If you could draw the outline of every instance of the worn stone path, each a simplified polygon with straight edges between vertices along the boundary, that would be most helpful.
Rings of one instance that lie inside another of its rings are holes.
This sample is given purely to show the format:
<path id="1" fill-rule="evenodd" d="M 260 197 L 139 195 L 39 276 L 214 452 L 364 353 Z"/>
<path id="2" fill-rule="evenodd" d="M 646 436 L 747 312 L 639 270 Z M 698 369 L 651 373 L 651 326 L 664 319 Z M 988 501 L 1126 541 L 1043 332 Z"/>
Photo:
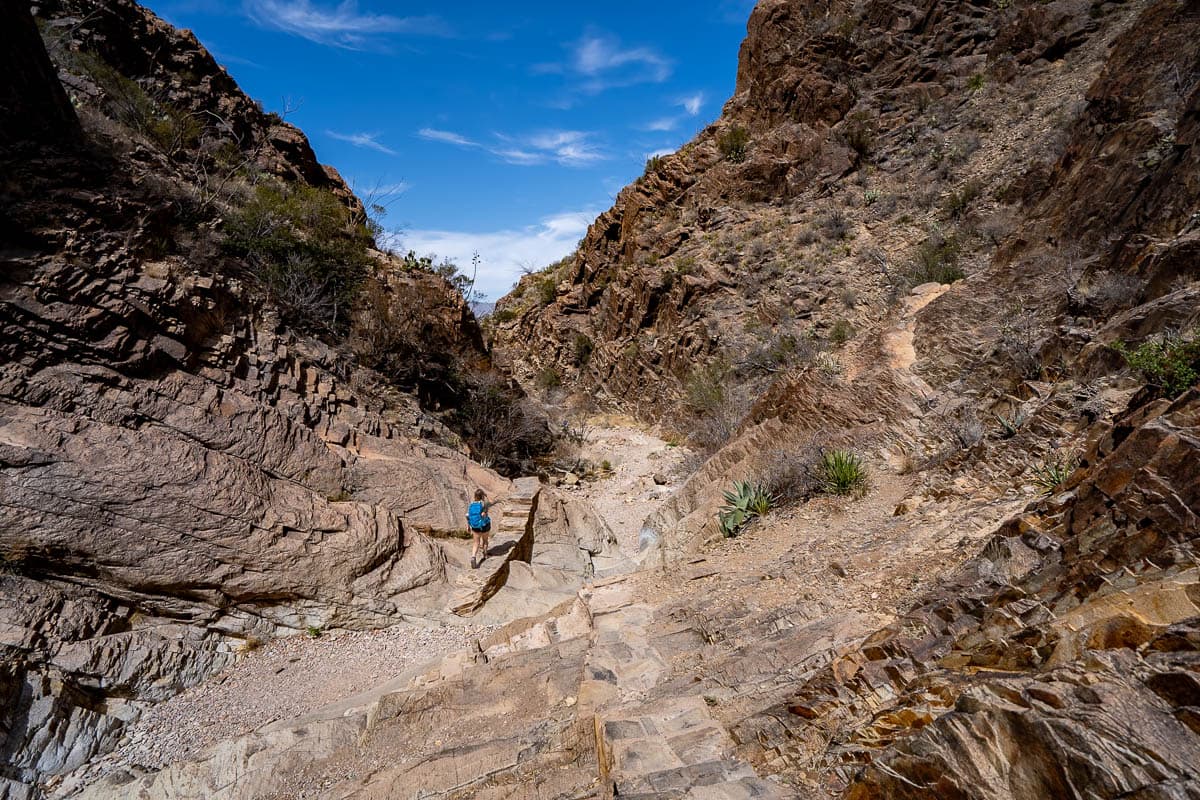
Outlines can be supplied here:
<path id="1" fill-rule="evenodd" d="M 725 729 L 711 716 L 707 703 L 698 693 L 647 700 L 647 694 L 672 674 L 671 654 L 660 653 L 646 628 L 655 611 L 645 603 L 637 601 L 635 590 L 627 580 L 619 578 L 598 584 L 580 593 L 590 610 L 593 627 L 580 694 L 581 715 L 594 715 L 598 772 L 607 797 L 638 798 L 679 797 L 713 800 L 740 800 L 744 798 L 785 798 L 779 786 L 761 779 L 749 765 L 734 756 L 734 743 Z"/>

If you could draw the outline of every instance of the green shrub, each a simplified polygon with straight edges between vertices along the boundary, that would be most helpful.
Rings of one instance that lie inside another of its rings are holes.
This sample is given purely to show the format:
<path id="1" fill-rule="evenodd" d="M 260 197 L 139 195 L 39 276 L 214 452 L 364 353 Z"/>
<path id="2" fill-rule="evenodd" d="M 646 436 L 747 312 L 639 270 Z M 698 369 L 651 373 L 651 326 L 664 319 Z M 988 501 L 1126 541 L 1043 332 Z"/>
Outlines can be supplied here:
<path id="1" fill-rule="evenodd" d="M 718 361 L 706 366 L 699 366 L 692 369 L 684 383 L 684 393 L 685 403 L 689 410 L 698 415 L 709 413 L 717 409 L 725 402 L 726 396 L 725 384 L 730 379 L 731 367 L 727 362 Z"/>
<path id="2" fill-rule="evenodd" d="M 585 334 L 580 332 L 575 335 L 572 346 L 575 365 L 579 367 L 586 366 L 590 359 L 594 350 L 594 344 L 590 337 Z"/>
<path id="3" fill-rule="evenodd" d="M 935 229 L 918 248 L 914 261 L 905 275 L 911 287 L 926 283 L 933 282 L 948 284 L 964 278 L 965 274 L 958 264 L 960 246 L 955 236 L 946 236 Z"/>
<path id="4" fill-rule="evenodd" d="M 746 160 L 749 142 L 749 133 L 745 128 L 739 125 L 734 125 L 719 133 L 717 140 L 718 148 L 724 158 L 731 163 L 740 163 Z"/>
<path id="5" fill-rule="evenodd" d="M 562 378 L 561 374 L 557 368 L 551 365 L 544 368 L 537 374 L 536 379 L 537 386 L 542 389 L 550 389 L 562 386 Z"/>
<path id="6" fill-rule="evenodd" d="M 557 295 L 557 283 L 553 275 L 546 275 L 539 279 L 536 286 L 539 301 L 542 306 L 548 306 L 555 302 Z"/>
<path id="7" fill-rule="evenodd" d="M 1041 464 L 1034 468 L 1034 483 L 1047 495 L 1053 494 L 1057 489 L 1063 485 L 1078 466 L 1079 462 L 1077 457 L 1073 455 L 1062 455 L 1043 460 Z"/>
<path id="8" fill-rule="evenodd" d="M 853 337 L 855 333 L 853 326 L 849 321 L 844 319 L 836 321 L 829 334 L 829 341 L 836 346 L 843 345 Z"/>
<path id="9" fill-rule="evenodd" d="M 656 155 L 651 157 L 646 161 L 644 175 L 648 176 L 658 172 L 663 164 L 663 160 L 662 156 Z"/>
<path id="10" fill-rule="evenodd" d="M 1120 340 L 1112 346 L 1125 360 L 1128 365 L 1142 374 L 1143 378 L 1162 395 L 1171 398 L 1177 397 L 1193 386 L 1200 377 L 1200 329 L 1185 337 L 1170 331 L 1144 342 L 1134 350 Z"/>
<path id="11" fill-rule="evenodd" d="M 503 324 L 511 321 L 519 317 L 518 313 L 515 309 L 507 308 L 494 310 L 490 317 L 495 323 Z"/>
<path id="12" fill-rule="evenodd" d="M 127 126 L 143 134 L 168 156 L 173 156 L 180 151 L 197 147 L 204 129 L 198 118 L 165 101 L 151 97 L 139 84 L 121 73 L 96 54 L 84 51 L 71 54 L 75 66 L 88 74 L 104 92 L 106 111 Z"/>
<path id="13" fill-rule="evenodd" d="M 223 229 L 225 250 L 245 259 L 270 296 L 279 304 L 289 322 L 301 328 L 339 332 L 347 322 L 372 263 L 369 248 L 374 244 L 366 226 L 354 220 L 351 210 L 331 192 L 301 184 L 260 183 L 246 203 L 227 214 Z"/>
<path id="14" fill-rule="evenodd" d="M 675 272 L 679 275 L 689 275 L 695 272 L 697 265 L 697 261 L 695 257 L 690 255 L 677 257 L 674 264 Z"/>
<path id="15" fill-rule="evenodd" d="M 320 626 L 310 625 L 305 630 L 308 636 L 314 639 L 320 638 L 323 634 L 323 630 Z"/>
<path id="16" fill-rule="evenodd" d="M 736 536 L 745 526 L 755 518 L 765 516 L 775 504 L 776 500 L 763 484 L 749 481 L 739 481 L 734 483 L 733 490 L 722 493 L 726 504 L 719 509 L 717 517 L 722 534 L 728 538 Z"/>
<path id="17" fill-rule="evenodd" d="M 861 495 L 866 492 L 868 485 L 868 471 L 866 465 L 858 455 L 850 451 L 841 449 L 822 451 L 816 466 L 816 475 L 820 488 L 827 493 L 838 495 Z"/>
<path id="18" fill-rule="evenodd" d="M 981 73 L 977 73 L 970 77 L 967 82 L 967 87 L 969 91 L 976 92 L 982 89 L 985 84 L 985 76 Z"/>

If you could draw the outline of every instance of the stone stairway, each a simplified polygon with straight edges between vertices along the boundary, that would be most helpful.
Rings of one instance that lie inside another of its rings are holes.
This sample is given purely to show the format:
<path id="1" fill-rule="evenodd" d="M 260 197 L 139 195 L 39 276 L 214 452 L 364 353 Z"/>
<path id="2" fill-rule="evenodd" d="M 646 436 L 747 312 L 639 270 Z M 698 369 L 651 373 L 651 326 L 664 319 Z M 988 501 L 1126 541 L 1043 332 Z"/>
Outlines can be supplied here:
<path id="1" fill-rule="evenodd" d="M 527 477 L 515 480 L 511 494 L 493 508 L 492 518 L 493 522 L 488 555 L 478 569 L 462 571 L 456 578 L 449 595 L 448 611 L 458 616 L 469 616 L 475 612 L 507 582 L 512 561 L 530 562 L 533 550 L 533 520 L 541 487 L 537 477 Z"/>
<path id="2" fill-rule="evenodd" d="M 760 778 L 750 766 L 734 757 L 734 743 L 725 728 L 712 717 L 702 696 L 677 694 L 663 686 L 671 677 L 670 653 L 660 652 L 648 628 L 654 618 L 650 606 L 636 602 L 624 578 L 596 584 L 580 593 L 590 609 L 593 631 L 580 690 L 581 715 L 594 714 L 597 758 L 604 798 L 689 798 L 693 800 L 740 800 L 744 798 L 786 798 L 782 787 Z"/>

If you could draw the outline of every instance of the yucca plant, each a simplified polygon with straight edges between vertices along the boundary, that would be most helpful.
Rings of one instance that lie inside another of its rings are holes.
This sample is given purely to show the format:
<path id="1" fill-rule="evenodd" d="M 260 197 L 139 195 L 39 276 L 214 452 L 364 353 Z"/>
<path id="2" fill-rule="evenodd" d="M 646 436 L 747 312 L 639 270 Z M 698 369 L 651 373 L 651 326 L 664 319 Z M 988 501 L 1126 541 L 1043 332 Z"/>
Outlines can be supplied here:
<path id="1" fill-rule="evenodd" d="M 834 449 L 823 452 L 817 465 L 817 476 L 822 489 L 830 494 L 843 495 L 862 495 L 868 487 L 868 470 L 861 458 L 849 450 Z"/>
<path id="2" fill-rule="evenodd" d="M 1034 483 L 1047 495 L 1053 494 L 1059 487 L 1063 485 L 1078 466 L 1079 461 L 1077 456 L 1069 454 L 1045 459 L 1041 464 L 1034 468 Z"/>
<path id="3" fill-rule="evenodd" d="M 746 481 L 736 481 L 732 490 L 722 493 L 726 504 L 718 511 L 718 520 L 722 534 L 727 538 L 734 537 L 753 519 L 769 513 L 776 500 L 761 483 Z"/>

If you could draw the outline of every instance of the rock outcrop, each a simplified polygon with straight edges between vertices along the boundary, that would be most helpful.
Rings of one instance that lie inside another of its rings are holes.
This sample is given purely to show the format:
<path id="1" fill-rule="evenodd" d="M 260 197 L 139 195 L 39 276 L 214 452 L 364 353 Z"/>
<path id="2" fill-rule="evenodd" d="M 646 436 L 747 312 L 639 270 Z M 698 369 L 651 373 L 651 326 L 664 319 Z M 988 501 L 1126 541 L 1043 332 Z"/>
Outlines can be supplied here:
<path id="1" fill-rule="evenodd" d="M 215 216 L 186 227 L 178 209 L 234 205 L 205 195 L 163 131 L 136 129 L 114 159 L 95 114 L 117 92 L 150 99 L 170 119 L 217 115 L 219 132 L 264 174 L 340 196 L 339 208 L 361 211 L 336 174 L 319 166 L 297 132 L 260 113 L 196 44 L 124 0 L 77 28 L 83 0 L 48 3 L 47 36 L 67 32 L 60 65 L 93 153 L 50 152 L 11 165 L 3 230 L 20 234 L 0 249 L 0 727 L 5 731 L 0 796 L 31 798 L 46 790 L 95 798 L 392 797 L 599 797 L 1192 798 L 1200 785 L 1200 552 L 1200 360 L 1128 370 L 1116 344 L 1199 327 L 1195 216 L 1200 180 L 1196 150 L 1200 12 L 1182 0 L 924 3 L 761 1 L 751 16 L 734 95 L 720 120 L 677 154 L 656 161 L 592 227 L 579 252 L 499 303 L 494 329 L 498 351 L 524 383 L 554 371 L 645 417 L 718 432 L 708 458 L 645 522 L 641 571 L 616 557 L 611 530 L 566 490 L 506 479 L 474 463 L 434 407 L 455 401 L 414 342 L 486 364 L 479 332 L 460 297 L 433 276 L 373 253 L 360 317 L 305 328 L 264 281 L 223 244 Z M 161 769 L 95 775 L 87 766 L 143 708 L 209 676 L 259 639 L 307 629 L 380 627 L 404 618 L 500 625 L 471 649 L 297 720 L 280 720 Z M 860 453 L 872 480 L 864 499 L 817 497 L 792 474 L 795 502 L 730 540 L 720 536 L 714 515 L 733 479 L 773 479 L 833 445 Z M 483 569 L 470 570 L 460 514 L 475 485 L 510 501 Z M 140 36 L 167 55 L 147 59 Z"/>

